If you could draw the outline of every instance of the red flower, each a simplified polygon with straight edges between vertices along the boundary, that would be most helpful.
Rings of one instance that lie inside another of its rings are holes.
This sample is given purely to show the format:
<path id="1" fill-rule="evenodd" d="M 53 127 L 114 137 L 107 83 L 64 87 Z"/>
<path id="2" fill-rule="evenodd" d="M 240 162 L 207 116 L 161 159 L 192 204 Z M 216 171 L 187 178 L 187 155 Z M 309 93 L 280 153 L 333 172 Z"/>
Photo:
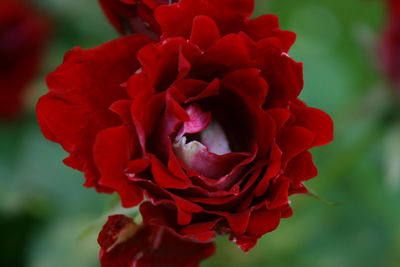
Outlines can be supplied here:
<path id="1" fill-rule="evenodd" d="M 388 12 L 388 20 L 386 28 L 384 34 L 382 42 L 381 51 L 382 60 L 385 71 L 393 86 L 400 94 L 400 1 L 396 0 L 386 0 Z"/>
<path id="2" fill-rule="evenodd" d="M 137 33 L 145 34 L 151 38 L 157 39 L 161 32 L 158 24 L 154 18 L 154 11 L 158 6 L 177 2 L 180 0 L 99 0 L 101 7 L 111 23 L 117 30 L 120 34 Z"/>
<path id="3" fill-rule="evenodd" d="M 142 202 L 144 193 L 150 201 L 142 203 L 141 210 L 146 225 L 161 225 L 183 237 L 202 242 L 209 241 L 218 234 L 228 234 L 244 250 L 249 250 L 262 235 L 275 229 L 282 218 L 291 216 L 288 195 L 307 192 L 302 182 L 317 175 L 309 149 L 332 141 L 333 125 L 329 116 L 320 110 L 308 107 L 297 98 L 303 87 L 302 64 L 294 62 L 287 53 L 294 40 L 294 33 L 279 30 L 278 19 L 271 14 L 255 19 L 227 15 L 234 13 L 226 12 L 214 19 L 213 13 L 222 1 L 209 1 L 210 5 L 199 6 L 197 0 L 182 0 L 179 4 L 158 7 L 156 16 L 163 30 L 162 42 L 149 44 L 146 38 L 134 35 L 122 38 L 90 50 L 76 49 L 68 53 L 63 64 L 48 77 L 49 94 L 41 98 L 37 108 L 39 122 L 46 137 L 61 144 L 71 155 L 64 161 L 70 166 L 85 172 L 87 179 L 86 186 L 95 186 L 99 191 L 118 192 L 125 207 L 135 206 Z M 175 24 L 178 13 L 182 15 L 180 24 Z M 230 0 L 226 2 L 245 3 L 241 0 Z"/>
<path id="4" fill-rule="evenodd" d="M 32 79 L 37 70 L 42 48 L 47 35 L 47 27 L 46 23 L 42 17 L 28 5 L 24 1 L 10 0 L 1 0 L 0 5 L 0 118 L 9 118 L 14 116 L 20 112 L 24 90 Z"/>
<path id="5" fill-rule="evenodd" d="M 157 267 L 161 266 L 170 267 L 194 267 L 199 266 L 200 261 L 209 257 L 214 253 L 215 247 L 213 243 L 196 243 L 182 239 L 166 229 L 154 226 L 148 226 L 135 224 L 133 220 L 123 215 L 110 216 L 99 235 L 98 240 L 101 247 L 100 256 L 100 262 L 102 267 L 126 267 L 130 266 L 143 267 Z"/>

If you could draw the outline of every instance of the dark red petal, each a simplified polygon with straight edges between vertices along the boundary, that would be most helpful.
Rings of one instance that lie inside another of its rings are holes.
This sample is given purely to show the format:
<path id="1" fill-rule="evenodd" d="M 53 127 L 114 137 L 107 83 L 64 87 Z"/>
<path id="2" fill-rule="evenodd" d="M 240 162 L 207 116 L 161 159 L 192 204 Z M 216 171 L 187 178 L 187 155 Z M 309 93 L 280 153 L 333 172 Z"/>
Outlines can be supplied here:
<path id="1" fill-rule="evenodd" d="M 314 133 L 315 139 L 311 146 L 320 146 L 329 143 L 333 140 L 333 121 L 331 117 L 327 114 L 319 109 L 311 108 L 306 108 L 295 114 L 296 119 L 294 124 L 306 128 Z"/>
<path id="2" fill-rule="evenodd" d="M 274 46 L 268 40 L 264 41 L 257 42 L 258 50 L 257 48 L 258 53 L 257 58 L 262 59 L 263 61 L 260 66 L 263 75 L 266 79 L 269 85 L 269 94 L 264 107 L 272 108 L 270 107 L 280 107 L 287 108 L 288 101 L 294 101 L 301 91 L 304 85 L 303 76 L 303 67 L 302 63 L 297 63 L 281 50 Z"/>
<path id="3" fill-rule="evenodd" d="M 120 127 L 111 128 L 101 131 L 97 136 L 94 146 L 93 152 L 95 161 L 97 165 L 101 175 L 99 182 L 102 185 L 117 191 L 121 198 L 122 205 L 125 207 L 131 207 L 140 203 L 143 198 L 142 190 L 137 187 L 132 181 L 128 180 L 125 172 L 131 157 L 131 141 L 128 130 L 123 126 L 118 126 Z M 118 143 L 114 141 L 118 139 Z"/>
<path id="4" fill-rule="evenodd" d="M 127 97 L 125 90 L 120 85 L 140 67 L 136 57 L 137 51 L 150 40 L 143 36 L 130 36 L 112 41 L 95 48 L 87 50 L 76 48 L 66 54 L 64 62 L 59 68 L 48 76 L 47 81 L 50 92 L 39 100 L 37 107 L 37 115 L 39 124 L 46 138 L 61 144 L 65 150 L 71 154 L 65 164 L 84 172 L 87 179 L 85 186 L 103 188 L 96 183 L 99 177 L 98 171 L 94 165 L 92 154 L 92 148 L 97 133 L 103 129 L 118 125 L 121 121 L 116 114 L 108 109 L 113 102 Z"/>
<path id="5" fill-rule="evenodd" d="M 232 90 L 241 97 L 246 104 L 251 107 L 253 106 L 256 108 L 261 108 L 264 102 L 268 92 L 268 85 L 264 78 L 260 74 L 260 70 L 256 68 L 249 68 L 247 69 L 241 69 L 234 71 L 223 77 L 221 83 L 224 88 L 228 88 Z"/>
<path id="6" fill-rule="evenodd" d="M 269 162 L 267 170 L 265 174 L 261 179 L 257 185 L 254 192 L 254 195 L 258 197 L 264 194 L 267 190 L 271 179 L 275 177 L 280 174 L 281 170 L 281 162 L 282 152 L 276 144 L 277 143 L 274 143 L 271 148 Z"/>
<path id="7" fill-rule="evenodd" d="M 302 152 L 310 148 L 314 140 L 314 134 L 309 130 L 305 128 L 297 126 L 291 126 L 293 127 L 288 127 L 284 129 L 278 137 L 277 142 L 283 154 L 283 162 L 287 162 Z"/>
<path id="8" fill-rule="evenodd" d="M 254 41 L 258 41 L 265 38 L 270 37 L 272 37 L 275 32 L 275 31 L 279 30 L 279 24 L 278 17 L 275 15 L 268 14 L 270 15 L 263 15 L 254 19 L 250 19 L 246 21 L 244 28 L 244 32 L 250 36 Z"/>
<path id="9" fill-rule="evenodd" d="M 190 39 L 190 43 L 191 42 L 198 45 L 202 50 L 206 50 L 215 44 L 220 37 L 219 29 L 215 22 L 209 17 L 205 16 L 198 16 L 194 18 Z"/>
<path id="10" fill-rule="evenodd" d="M 181 36 L 188 39 L 189 38 L 192 27 L 193 18 L 200 15 L 207 16 L 214 20 L 220 29 L 222 34 L 226 34 L 239 31 L 244 22 L 245 19 L 251 15 L 254 8 L 254 0 L 204 0 L 200 1 L 196 0 L 182 0 L 178 3 L 173 5 L 165 5 L 158 8 L 155 12 L 156 19 L 160 25 L 163 33 L 161 39 L 166 39 L 172 37 Z"/>
<path id="11" fill-rule="evenodd" d="M 288 204 L 289 179 L 283 176 L 280 177 L 275 179 L 274 179 L 271 184 L 269 188 L 269 203 L 267 204 L 267 208 L 271 210 L 276 209 L 287 204 Z"/>
<path id="12" fill-rule="evenodd" d="M 156 183 L 164 188 L 180 189 L 184 189 L 189 187 L 191 183 L 186 179 L 182 179 L 182 176 L 176 176 L 167 169 L 157 158 L 153 156 L 151 162 L 151 170 Z"/>
<path id="13" fill-rule="evenodd" d="M 299 184 L 303 181 L 310 179 L 318 175 L 318 171 L 313 163 L 312 159 L 312 155 L 309 151 L 304 151 L 289 162 L 286 169 L 285 175 L 291 179 L 295 185 Z"/>
<path id="14" fill-rule="evenodd" d="M 253 211 L 251 214 L 246 232 L 246 234 L 252 236 L 259 237 L 265 234 L 266 233 L 273 231 L 279 224 L 280 220 L 280 210 L 278 209 L 273 210 L 269 210 L 265 208 L 261 208 L 261 209 Z"/>
<path id="15" fill-rule="evenodd" d="M 219 64 L 228 67 L 245 68 L 250 66 L 250 52 L 248 47 L 243 39 L 240 35 L 234 34 L 230 34 L 223 37 L 215 43 L 215 45 L 209 49 L 207 55 L 201 60 L 209 64 Z"/>

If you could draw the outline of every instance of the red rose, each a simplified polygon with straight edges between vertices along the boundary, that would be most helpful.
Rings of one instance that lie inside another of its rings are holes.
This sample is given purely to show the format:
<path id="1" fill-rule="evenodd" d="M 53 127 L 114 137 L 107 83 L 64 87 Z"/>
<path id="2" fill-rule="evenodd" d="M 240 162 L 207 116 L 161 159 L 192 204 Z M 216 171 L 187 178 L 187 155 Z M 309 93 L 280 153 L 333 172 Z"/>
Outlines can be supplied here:
<path id="1" fill-rule="evenodd" d="M 15 116 L 20 112 L 21 108 L 24 90 L 32 79 L 37 70 L 42 48 L 47 35 L 47 25 L 43 18 L 24 1 L 10 0 L 1 0 L 0 5 L 0 118 L 7 118 Z"/>
<path id="2" fill-rule="evenodd" d="M 386 0 L 388 12 L 388 20 L 386 28 L 384 32 L 381 49 L 381 55 L 384 69 L 394 88 L 400 93 L 400 1 L 396 0 Z"/>
<path id="3" fill-rule="evenodd" d="M 157 39 L 161 32 L 158 24 L 154 18 L 154 10 L 161 5 L 178 2 L 180 0 L 99 0 L 101 7 L 111 23 L 121 34 L 136 33 L 146 34 L 148 36 L 153 39 Z"/>
<path id="4" fill-rule="evenodd" d="M 123 267 L 127 266 L 146 267 L 157 267 L 161 266 L 170 267 L 194 267 L 199 266 L 200 261 L 210 256 L 214 253 L 215 247 L 212 243 L 196 243 L 182 239 L 168 230 L 160 227 L 135 224 L 133 220 L 123 215 L 115 215 L 109 217 L 108 221 L 104 226 L 98 237 L 98 241 L 101 247 L 100 256 L 100 262 L 102 267 Z"/>
<path id="5" fill-rule="evenodd" d="M 307 192 L 302 182 L 317 175 L 309 149 L 332 141 L 333 125 L 329 116 L 320 110 L 308 107 L 297 98 L 303 87 L 302 64 L 294 62 L 287 53 L 294 40 L 294 33 L 279 30 L 278 19 L 270 14 L 256 19 L 240 18 L 227 11 L 217 18 L 212 17 L 221 0 L 208 1 L 209 5 L 199 6 L 197 0 L 182 0 L 179 4 L 158 7 L 156 17 L 163 30 L 162 42 L 148 44 L 146 38 L 134 35 L 119 39 L 90 50 L 76 49 L 68 53 L 63 64 L 48 77 L 49 94 L 41 98 L 37 108 L 39 122 L 46 137 L 61 144 L 71 155 L 64 161 L 70 166 L 85 172 L 87 179 L 86 186 L 93 186 L 102 191 L 117 191 L 124 207 L 131 207 L 143 202 L 143 193 L 149 201 L 142 203 L 141 211 L 146 225 L 158 225 L 170 230 L 182 237 L 202 242 L 211 241 L 217 234 L 228 234 L 244 250 L 249 250 L 262 235 L 275 229 L 282 218 L 292 216 L 288 195 Z M 177 14 L 181 14 L 182 24 L 175 24 Z M 240 0 L 230 0 L 226 2 L 245 3 Z M 220 18 L 234 18 L 223 22 Z"/>

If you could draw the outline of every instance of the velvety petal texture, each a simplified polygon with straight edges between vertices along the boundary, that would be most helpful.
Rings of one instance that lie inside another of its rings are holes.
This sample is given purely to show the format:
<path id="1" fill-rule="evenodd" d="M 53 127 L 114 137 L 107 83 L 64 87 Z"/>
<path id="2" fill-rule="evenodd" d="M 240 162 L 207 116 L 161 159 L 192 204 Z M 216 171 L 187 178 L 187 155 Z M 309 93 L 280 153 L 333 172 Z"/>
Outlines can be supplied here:
<path id="1" fill-rule="evenodd" d="M 118 192 L 124 207 L 131 207 L 139 204 L 145 225 L 160 227 L 177 236 L 197 242 L 211 242 L 216 236 L 226 234 L 245 251 L 251 249 L 262 235 L 274 230 L 283 218 L 291 217 L 292 212 L 288 198 L 292 194 L 308 192 L 302 183 L 318 175 L 309 149 L 329 143 L 333 138 L 333 123 L 329 115 L 320 110 L 309 107 L 297 98 L 303 89 L 303 66 L 291 58 L 288 52 L 295 39 L 294 33 L 280 30 L 277 17 L 270 14 L 250 20 L 254 4 L 251 0 L 182 0 L 177 3 L 157 7 L 154 14 L 162 30 L 161 41 L 151 42 L 141 35 L 131 35 L 89 50 L 75 49 L 67 54 L 65 62 L 48 77 L 49 93 L 41 99 L 38 105 L 39 122 L 47 138 L 61 144 L 70 155 L 65 163 L 86 173 L 87 185 L 106 192 Z"/>
<path id="2" fill-rule="evenodd" d="M 0 119 L 10 119 L 22 112 L 23 97 L 26 89 L 36 73 L 37 73 L 43 49 L 47 41 L 49 29 L 47 21 L 38 11 L 24 0 L 1 0 L 0 5 Z"/>
<path id="3" fill-rule="evenodd" d="M 194 267 L 199 266 L 200 261 L 209 257 L 214 253 L 215 248 L 213 243 L 205 243 L 193 242 L 179 237 L 169 230 L 157 226 L 141 225 L 135 224 L 132 218 L 127 217 L 123 215 L 111 215 L 99 235 L 98 242 L 101 246 L 100 257 L 100 262 L 102 267 L 158 267 L 162 266 L 167 267 Z"/>

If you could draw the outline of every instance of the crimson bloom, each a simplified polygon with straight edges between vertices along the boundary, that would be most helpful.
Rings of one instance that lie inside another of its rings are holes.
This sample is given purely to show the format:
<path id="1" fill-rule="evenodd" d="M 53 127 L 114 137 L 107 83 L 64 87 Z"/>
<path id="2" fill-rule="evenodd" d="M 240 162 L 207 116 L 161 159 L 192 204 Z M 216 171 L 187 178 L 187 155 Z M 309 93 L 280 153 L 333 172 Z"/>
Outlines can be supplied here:
<path id="1" fill-rule="evenodd" d="M 135 224 L 133 220 L 123 215 L 115 215 L 109 217 L 108 221 L 104 226 L 98 237 L 98 241 L 101 247 L 100 256 L 100 262 L 102 267 L 118 267 L 125 266 L 148 267 L 157 267 L 161 266 L 170 267 L 194 267 L 199 266 L 200 261 L 210 256 L 214 253 L 215 247 L 212 243 L 195 243 L 188 240 L 184 240 L 168 230 L 160 227 Z"/>
<path id="2" fill-rule="evenodd" d="M 85 173 L 87 186 L 102 192 L 118 192 L 124 207 L 131 207 L 142 203 L 140 209 L 145 224 L 161 227 L 183 238 L 199 242 L 211 242 L 217 235 L 226 234 L 245 251 L 251 249 L 262 235 L 275 229 L 281 219 L 293 215 L 287 196 L 308 192 L 302 182 L 318 175 L 309 148 L 329 143 L 333 137 L 333 122 L 325 112 L 308 106 L 297 98 L 303 87 L 302 64 L 295 62 L 287 53 L 295 39 L 294 33 L 280 30 L 277 17 L 273 15 L 265 15 L 255 19 L 249 19 L 254 1 L 246 0 L 181 0 L 178 4 L 159 6 L 154 13 L 162 31 L 161 41 L 154 43 L 142 35 L 130 35 L 88 50 L 77 48 L 67 53 L 63 64 L 47 78 L 49 93 L 41 98 L 37 106 L 38 120 L 44 134 L 48 139 L 61 144 L 70 155 L 64 163 Z"/>
<path id="3" fill-rule="evenodd" d="M 384 69 L 388 77 L 394 88 L 400 93 L 400 1 L 396 0 L 386 0 L 388 16 L 388 20 L 382 41 L 381 50 L 381 55 Z"/>
<path id="4" fill-rule="evenodd" d="M 33 8 L 24 1 L 16 0 L 2 0 L 0 3 L 0 118 L 9 118 L 18 114 L 21 110 L 22 101 L 24 90 L 28 85 L 37 71 L 41 54 L 47 35 L 47 25 L 43 17 L 36 12 Z"/>

